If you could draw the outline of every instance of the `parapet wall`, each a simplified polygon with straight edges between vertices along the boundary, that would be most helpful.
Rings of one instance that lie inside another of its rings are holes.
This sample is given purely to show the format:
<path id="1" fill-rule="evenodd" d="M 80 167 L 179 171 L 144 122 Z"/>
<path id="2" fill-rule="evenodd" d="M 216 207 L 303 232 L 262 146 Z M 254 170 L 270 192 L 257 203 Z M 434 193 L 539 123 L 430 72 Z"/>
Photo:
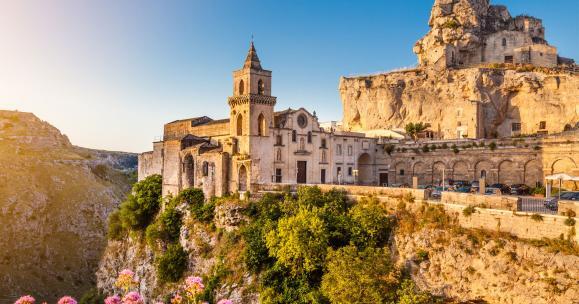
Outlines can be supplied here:
<path id="1" fill-rule="evenodd" d="M 497 195 L 484 195 L 464 193 L 450 192 L 442 192 L 441 198 L 441 202 L 447 204 L 457 204 L 466 206 L 470 206 L 494 209 L 516 211 L 517 207 L 518 197 L 513 197 Z"/>

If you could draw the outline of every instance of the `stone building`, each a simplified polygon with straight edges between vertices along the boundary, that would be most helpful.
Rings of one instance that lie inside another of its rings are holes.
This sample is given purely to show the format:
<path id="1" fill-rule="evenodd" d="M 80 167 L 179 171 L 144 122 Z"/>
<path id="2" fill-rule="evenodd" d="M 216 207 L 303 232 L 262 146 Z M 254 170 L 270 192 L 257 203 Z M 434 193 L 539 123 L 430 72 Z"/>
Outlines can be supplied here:
<path id="1" fill-rule="evenodd" d="M 206 116 L 174 121 L 165 125 L 163 140 L 153 143 L 153 151 L 139 155 L 139 180 L 151 174 L 161 174 L 163 178 L 163 194 L 176 194 L 181 190 L 192 186 L 202 188 L 207 195 L 222 195 L 229 192 L 242 192 L 251 190 L 253 185 L 271 183 L 354 183 L 358 180 L 372 181 L 374 157 L 376 149 L 376 140 L 366 137 L 360 133 L 337 131 L 331 128 L 327 130 L 321 128 L 317 117 L 303 108 L 275 111 L 276 97 L 272 96 L 272 72 L 263 69 L 252 42 L 242 69 L 233 72 L 233 95 L 228 98 L 229 118 L 216 121 Z"/>
<path id="2" fill-rule="evenodd" d="M 458 1 L 436 0 L 432 10 L 429 25 L 431 29 L 428 34 L 416 43 L 414 51 L 418 56 L 420 64 L 424 66 L 452 67 L 457 66 L 469 66 L 487 63 L 531 64 L 536 66 L 553 67 L 560 63 L 570 63 L 566 58 L 559 58 L 556 47 L 549 45 L 545 39 L 545 30 L 541 19 L 524 15 L 513 18 L 506 7 L 501 5 L 490 5 L 490 0 L 462 0 Z"/>

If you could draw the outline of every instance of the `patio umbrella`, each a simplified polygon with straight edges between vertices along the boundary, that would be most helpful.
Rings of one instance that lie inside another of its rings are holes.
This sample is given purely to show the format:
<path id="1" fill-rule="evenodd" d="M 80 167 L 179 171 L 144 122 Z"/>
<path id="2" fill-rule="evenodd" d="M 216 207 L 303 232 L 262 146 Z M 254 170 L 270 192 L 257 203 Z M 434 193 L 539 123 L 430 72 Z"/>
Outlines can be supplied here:
<path id="1" fill-rule="evenodd" d="M 573 176 L 563 173 L 559 173 L 555 174 L 548 176 L 545 177 L 546 180 L 559 180 L 559 192 L 558 194 L 560 200 L 560 198 L 562 185 L 562 181 L 579 181 L 579 177 Z"/>

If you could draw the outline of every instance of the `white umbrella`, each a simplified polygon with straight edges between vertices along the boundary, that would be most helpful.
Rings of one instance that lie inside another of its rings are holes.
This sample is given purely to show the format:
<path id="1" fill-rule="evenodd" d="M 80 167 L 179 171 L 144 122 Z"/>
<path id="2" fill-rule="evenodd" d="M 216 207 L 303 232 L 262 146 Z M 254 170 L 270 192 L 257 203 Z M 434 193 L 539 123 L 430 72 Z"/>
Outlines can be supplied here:
<path id="1" fill-rule="evenodd" d="M 579 177 L 573 176 L 563 173 L 559 173 L 555 174 L 548 176 L 545 177 L 546 180 L 559 180 L 559 194 L 558 192 L 559 200 L 561 195 L 562 181 L 579 181 Z"/>

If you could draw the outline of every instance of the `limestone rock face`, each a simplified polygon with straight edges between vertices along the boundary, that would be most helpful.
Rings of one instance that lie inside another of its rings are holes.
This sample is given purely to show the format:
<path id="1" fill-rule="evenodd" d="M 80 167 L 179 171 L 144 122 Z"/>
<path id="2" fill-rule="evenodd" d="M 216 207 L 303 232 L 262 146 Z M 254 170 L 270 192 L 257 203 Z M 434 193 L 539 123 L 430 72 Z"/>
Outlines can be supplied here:
<path id="1" fill-rule="evenodd" d="M 404 128 L 407 123 L 423 122 L 431 125 L 430 129 L 440 134 L 440 138 L 457 138 L 457 132 L 462 132 L 462 137 L 475 138 L 498 136 L 511 136 L 511 123 L 521 123 L 520 134 L 534 134 L 544 126 L 549 133 L 562 132 L 566 125 L 575 126 L 579 120 L 579 75 L 552 72 L 546 69 L 526 72 L 509 69 L 474 68 L 437 70 L 433 68 L 417 68 L 417 69 L 370 76 L 341 78 L 339 88 L 343 106 L 343 124 L 345 129 L 355 131 L 378 129 Z"/>
<path id="2" fill-rule="evenodd" d="M 465 236 L 455 237 L 446 231 L 425 229 L 412 235 L 396 235 L 393 248 L 399 264 L 409 266 L 412 277 L 420 289 L 461 300 L 482 300 L 489 303 L 573 303 L 579 298 L 579 287 L 576 283 L 579 278 L 579 257 L 557 253 L 551 253 L 544 249 L 513 240 L 491 239 L 477 243 Z M 424 261 L 417 261 L 417 253 L 420 249 L 428 252 L 428 259 Z"/>
<path id="3" fill-rule="evenodd" d="M 130 190 L 131 179 L 129 172 L 136 169 L 136 155 L 132 154 L 90 150 L 72 146 L 67 137 L 61 134 L 59 130 L 29 113 L 0 111 L 0 303 L 13 303 L 18 296 L 32 292 L 46 301 L 53 302 L 60 296 L 67 294 L 78 297 L 95 283 L 94 272 L 101 254 L 106 244 L 107 217 Z"/>

